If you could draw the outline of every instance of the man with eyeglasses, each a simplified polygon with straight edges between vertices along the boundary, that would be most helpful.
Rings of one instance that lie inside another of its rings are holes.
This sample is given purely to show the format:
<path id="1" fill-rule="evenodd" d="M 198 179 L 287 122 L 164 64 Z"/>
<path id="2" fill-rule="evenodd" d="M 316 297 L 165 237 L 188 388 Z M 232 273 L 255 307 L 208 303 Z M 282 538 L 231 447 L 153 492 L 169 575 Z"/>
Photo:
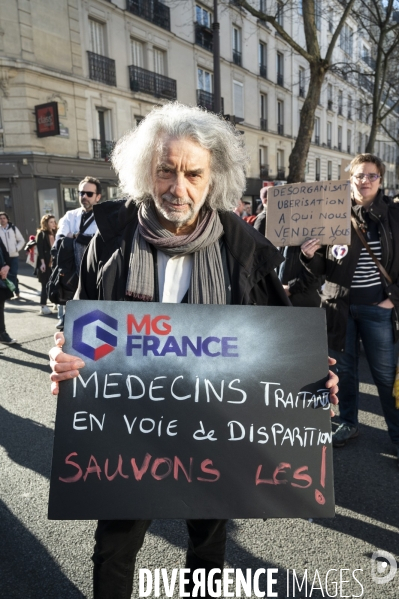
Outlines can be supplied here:
<path id="1" fill-rule="evenodd" d="M 101 184 L 99 180 L 91 176 L 87 176 L 79 183 L 78 194 L 81 207 L 67 212 L 59 221 L 59 226 L 56 237 L 56 243 L 63 237 L 74 238 L 75 242 L 74 244 L 76 267 L 78 272 L 85 249 L 97 231 L 97 226 L 94 216 L 93 207 L 101 200 Z M 57 330 L 63 330 L 64 322 L 64 306 L 59 306 L 58 311 L 58 315 L 59 319 L 56 326 Z"/>
<path id="2" fill-rule="evenodd" d="M 326 310 L 329 347 L 329 355 L 336 359 L 340 382 L 339 402 L 340 410 L 340 425 L 334 433 L 332 440 L 334 447 L 343 447 L 346 443 L 359 435 L 358 417 L 359 399 L 359 340 L 361 339 L 374 381 L 377 387 L 389 435 L 394 446 L 394 454 L 399 459 L 399 415 L 392 392 L 396 369 L 396 357 L 395 344 L 399 339 L 399 206 L 386 197 L 381 184 L 386 169 L 380 157 L 370 154 L 359 154 L 350 163 L 350 176 L 352 192 L 351 223 L 351 245 L 321 246 L 318 239 L 310 239 L 301 246 L 303 264 L 314 274 L 325 275 L 326 281 L 322 295 L 322 303 Z"/>

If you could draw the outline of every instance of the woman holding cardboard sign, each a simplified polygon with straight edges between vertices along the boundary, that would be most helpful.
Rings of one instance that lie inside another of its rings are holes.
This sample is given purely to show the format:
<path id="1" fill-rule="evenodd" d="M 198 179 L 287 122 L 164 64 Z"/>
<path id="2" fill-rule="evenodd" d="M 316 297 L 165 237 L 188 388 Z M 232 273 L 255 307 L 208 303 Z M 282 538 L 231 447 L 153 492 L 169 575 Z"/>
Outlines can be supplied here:
<path id="1" fill-rule="evenodd" d="M 338 447 L 344 446 L 348 440 L 358 436 L 359 380 L 358 376 L 359 340 L 362 340 L 373 378 L 378 390 L 390 437 L 395 447 L 395 452 L 399 460 L 399 410 L 396 410 L 392 391 L 395 375 L 396 365 L 394 343 L 399 339 L 399 206 L 394 204 L 383 194 L 382 183 L 385 170 L 384 164 L 377 156 L 370 154 L 360 154 L 353 159 L 350 166 L 350 176 L 352 188 L 351 245 L 321 246 L 317 239 L 310 239 L 301 246 L 303 263 L 312 273 L 326 276 L 326 283 L 323 290 L 322 302 L 326 310 L 330 355 L 336 358 L 340 382 L 340 425 L 333 435 L 333 446 Z"/>

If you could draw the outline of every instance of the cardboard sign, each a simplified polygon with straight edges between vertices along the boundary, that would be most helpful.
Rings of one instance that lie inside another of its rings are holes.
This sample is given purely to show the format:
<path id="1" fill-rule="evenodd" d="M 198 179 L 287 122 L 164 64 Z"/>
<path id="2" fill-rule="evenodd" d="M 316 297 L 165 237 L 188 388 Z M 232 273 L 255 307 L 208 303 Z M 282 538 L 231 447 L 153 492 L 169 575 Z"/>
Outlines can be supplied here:
<path id="1" fill-rule="evenodd" d="M 266 228 L 266 236 L 276 247 L 287 246 L 297 246 L 311 238 L 318 238 L 322 245 L 349 245 L 351 240 L 350 214 L 351 210 L 350 197 L 350 182 L 346 180 L 339 181 L 320 181 L 316 182 L 291 184 L 269 188 L 268 193 Z"/>
<path id="2" fill-rule="evenodd" d="M 325 311 L 313 308 L 199 305 L 93 301 L 68 302 L 65 323 L 65 351 L 82 357 L 86 364 L 78 379 L 61 383 L 57 411 L 48 518 L 56 519 L 238 518 L 287 517 L 333 517 L 334 511 L 331 430 L 328 395 L 325 385 L 328 374 Z"/>

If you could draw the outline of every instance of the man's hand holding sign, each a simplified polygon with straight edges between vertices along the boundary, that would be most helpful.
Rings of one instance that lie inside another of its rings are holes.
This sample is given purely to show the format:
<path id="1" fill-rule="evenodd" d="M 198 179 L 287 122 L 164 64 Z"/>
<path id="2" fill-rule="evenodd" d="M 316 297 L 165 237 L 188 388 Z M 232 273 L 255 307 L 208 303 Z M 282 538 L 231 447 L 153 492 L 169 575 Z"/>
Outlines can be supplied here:
<path id="1" fill-rule="evenodd" d="M 328 382 L 324 314 L 319 310 L 287 311 L 289 301 L 274 271 L 283 258 L 274 246 L 231 212 L 245 190 L 247 157 L 241 135 L 223 119 L 199 109 L 173 104 L 154 109 L 138 127 L 117 144 L 112 159 L 127 200 L 106 202 L 94 208 L 98 232 L 85 252 L 76 299 L 67 306 L 65 340 L 59 335 L 51 352 L 52 392 L 57 393 L 60 381 L 49 511 L 51 518 L 99 518 L 94 556 L 94 598 L 125 598 L 132 590 L 135 558 L 152 517 L 186 517 L 191 542 L 185 566 L 191 571 L 190 588 L 194 586 L 197 569 L 207 572 L 224 567 L 226 517 L 334 515 L 329 412 L 329 397 L 336 404 L 337 378 L 331 374 Z"/>

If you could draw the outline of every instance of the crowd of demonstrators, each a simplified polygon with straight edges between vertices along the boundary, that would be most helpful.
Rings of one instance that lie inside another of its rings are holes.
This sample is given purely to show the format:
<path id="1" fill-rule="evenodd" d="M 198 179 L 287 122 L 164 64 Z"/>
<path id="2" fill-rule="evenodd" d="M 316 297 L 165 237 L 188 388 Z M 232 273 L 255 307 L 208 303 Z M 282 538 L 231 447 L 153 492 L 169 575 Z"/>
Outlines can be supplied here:
<path id="1" fill-rule="evenodd" d="M 51 250 L 54 244 L 57 230 L 57 223 L 54 215 L 46 214 L 41 219 L 40 227 L 37 232 L 36 238 L 37 256 L 36 272 L 40 283 L 41 283 L 40 310 L 40 315 L 47 315 L 51 313 L 50 309 L 47 305 L 47 284 L 51 275 L 52 259 Z"/>
<path id="2" fill-rule="evenodd" d="M 6 330 L 5 323 L 5 301 L 9 299 L 13 296 L 13 293 L 6 284 L 6 280 L 9 276 L 10 270 L 10 263 L 11 261 L 6 248 L 1 238 L 0 239 L 0 342 L 6 344 L 11 344 L 16 343 L 16 340 L 10 337 Z"/>
<path id="3" fill-rule="evenodd" d="M 278 275 L 283 287 L 293 306 L 300 307 L 320 307 L 321 303 L 320 293 L 323 282 L 323 277 L 314 274 L 308 271 L 303 265 L 300 260 L 301 248 L 298 246 L 288 246 L 280 249 L 284 259 L 278 270 Z M 263 187 L 260 191 L 260 197 L 263 208 L 262 212 L 257 216 L 253 227 L 263 235 L 265 235 L 266 231 L 268 187 Z"/>
<path id="4" fill-rule="evenodd" d="M 82 263 L 77 299 L 129 301 L 164 301 L 176 303 L 286 306 L 290 304 L 274 270 L 283 260 L 278 250 L 265 238 L 232 213 L 244 190 L 247 159 L 241 135 L 228 123 L 212 113 L 174 103 L 153 109 L 137 128 L 118 142 L 113 154 L 113 164 L 127 199 L 99 204 L 94 210 L 99 231 L 89 246 Z M 95 536 L 94 563 L 94 599 L 124 599 L 131 596 L 136 555 L 143 543 L 150 521 L 116 521 L 102 520 L 98 524 Z M 223 568 L 226 540 L 226 520 L 187 520 L 187 526 L 190 539 L 185 566 L 192 570 L 203 568 L 207 573 L 214 568 Z M 63 334 L 57 333 L 57 346 L 50 351 L 53 393 L 57 394 L 59 381 L 77 376 L 84 364 L 82 360 L 62 352 Z M 337 378 L 333 377 L 325 383 L 331 390 L 334 403 Z"/>
<path id="5" fill-rule="evenodd" d="M 399 205 L 383 194 L 382 184 L 385 168 L 380 158 L 371 154 L 360 154 L 353 159 L 350 166 L 350 176 L 352 192 L 351 224 L 351 245 L 321 246 L 317 239 L 312 239 L 302 244 L 302 262 L 313 274 L 325 276 L 326 282 L 323 288 L 322 303 L 326 309 L 329 350 L 337 362 L 337 370 L 340 380 L 340 425 L 333 436 L 333 446 L 341 447 L 358 435 L 359 383 L 359 342 L 361 338 L 373 379 L 377 387 L 389 434 L 399 460 L 399 411 L 395 407 L 392 391 L 395 378 L 396 364 L 395 342 L 399 339 Z"/>
<path id="6" fill-rule="evenodd" d="M 97 227 L 93 211 L 93 207 L 101 201 L 101 184 L 99 180 L 90 176 L 86 176 L 79 184 L 78 191 L 81 207 L 67 212 L 60 220 L 56 238 L 56 250 L 63 237 L 74 238 L 73 249 L 74 247 L 76 271 L 79 273 L 81 261 L 85 250 L 90 241 L 97 231 Z M 64 324 L 64 316 L 65 310 L 63 305 L 59 305 L 58 315 L 59 319 L 56 325 L 57 330 L 63 330 Z"/>
<path id="7" fill-rule="evenodd" d="M 13 283 L 15 287 L 14 295 L 15 299 L 20 299 L 20 294 L 18 276 L 19 254 L 20 250 L 25 246 L 25 241 L 18 228 L 11 222 L 7 213 L 5 212 L 0 212 L 0 238 L 4 245 L 9 257 L 9 270 L 8 277 Z"/>

